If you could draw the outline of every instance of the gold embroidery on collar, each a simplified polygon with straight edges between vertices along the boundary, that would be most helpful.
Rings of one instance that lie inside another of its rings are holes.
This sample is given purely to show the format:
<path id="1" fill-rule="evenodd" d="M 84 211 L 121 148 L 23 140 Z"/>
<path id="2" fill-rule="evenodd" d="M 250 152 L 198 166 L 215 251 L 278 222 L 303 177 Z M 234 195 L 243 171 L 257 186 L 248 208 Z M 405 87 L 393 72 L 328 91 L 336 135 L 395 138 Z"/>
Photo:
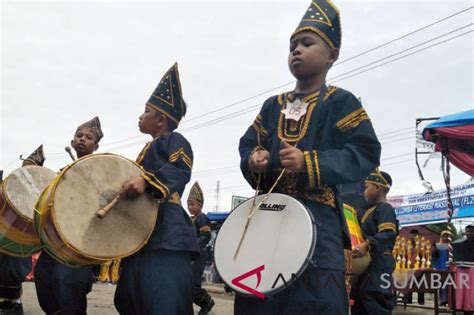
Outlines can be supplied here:
<path id="1" fill-rule="evenodd" d="M 136 163 L 139 164 L 142 162 L 144 158 L 146 153 L 150 147 L 153 141 L 150 142 L 149 141 L 141 151 L 138 156 L 136 160 Z"/>
<path id="2" fill-rule="evenodd" d="M 284 114 L 280 112 L 279 116 L 278 129 L 278 136 L 280 140 L 284 140 L 288 142 L 296 142 L 300 140 L 305 136 L 310 124 L 312 113 L 315 108 L 317 104 L 317 100 L 319 96 L 319 90 L 303 98 L 302 101 L 309 103 L 308 107 L 307 112 L 298 122 L 298 126 L 294 131 L 298 132 L 295 134 L 289 134 L 288 121 L 284 118 Z M 324 100 L 327 100 L 337 89 L 337 87 L 331 86 L 327 89 Z M 291 93 L 287 93 L 279 99 L 280 104 L 284 104 L 283 99 L 285 98 L 292 97 Z"/>
<path id="3" fill-rule="evenodd" d="M 368 217 L 377 207 L 377 205 L 376 205 L 372 207 L 367 210 L 364 214 L 361 220 L 362 223 L 366 223 L 365 222 L 368 218 Z"/>

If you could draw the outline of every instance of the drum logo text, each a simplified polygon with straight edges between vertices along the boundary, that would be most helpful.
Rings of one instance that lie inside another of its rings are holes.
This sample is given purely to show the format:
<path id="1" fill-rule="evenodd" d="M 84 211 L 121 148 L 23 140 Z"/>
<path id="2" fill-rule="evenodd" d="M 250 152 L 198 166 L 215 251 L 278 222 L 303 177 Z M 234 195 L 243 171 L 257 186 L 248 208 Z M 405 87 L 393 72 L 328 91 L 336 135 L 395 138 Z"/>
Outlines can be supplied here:
<path id="1" fill-rule="evenodd" d="M 286 205 L 280 204 L 270 204 L 262 203 L 260 207 L 259 206 L 259 210 L 270 211 L 283 211 L 286 207 Z"/>

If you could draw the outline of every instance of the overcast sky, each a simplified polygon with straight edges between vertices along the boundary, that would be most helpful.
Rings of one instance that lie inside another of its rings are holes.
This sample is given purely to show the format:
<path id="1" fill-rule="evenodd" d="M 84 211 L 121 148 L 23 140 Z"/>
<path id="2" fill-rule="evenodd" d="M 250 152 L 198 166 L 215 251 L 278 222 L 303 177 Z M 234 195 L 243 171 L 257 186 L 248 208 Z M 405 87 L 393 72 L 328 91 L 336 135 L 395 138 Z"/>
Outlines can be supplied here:
<path id="1" fill-rule="evenodd" d="M 178 129 L 192 144 L 194 155 L 193 177 L 185 192 L 185 199 L 192 183 L 198 179 L 205 193 L 205 211 L 214 211 L 214 193 L 217 181 L 221 184 L 220 210 L 230 210 L 232 195 L 252 196 L 253 192 L 244 181 L 239 169 L 238 141 L 258 113 L 258 105 L 272 95 L 293 89 L 294 82 L 286 63 L 290 36 L 309 5 L 310 1 L 266 2 L 111 2 L 40 2 L 28 3 L 15 1 L 1 3 L 1 136 L 0 169 L 5 169 L 5 175 L 21 165 L 18 155 L 27 155 L 42 143 L 47 157 L 45 165 L 55 171 L 71 162 L 63 147 L 69 144 L 78 125 L 98 115 L 102 123 L 104 134 L 99 152 L 112 152 L 134 159 L 149 138 L 138 131 L 137 122 L 145 103 L 164 73 L 174 62 L 178 62 L 185 99 L 189 105 L 187 115 Z M 391 174 L 394 180 L 392 195 L 423 192 L 414 163 L 415 135 L 415 119 L 419 117 L 437 117 L 473 108 L 473 16 L 472 1 L 334 1 L 341 11 L 342 29 L 342 48 L 339 61 L 343 61 L 471 6 L 470 10 L 381 48 L 333 67 L 328 76 L 328 82 L 346 89 L 361 98 L 383 145 L 381 168 Z M 439 159 L 432 159 L 423 171 L 437 190 L 443 187 Z M 453 170 L 453 184 L 464 183 L 470 178 L 459 170 Z M 462 27 L 464 28 L 401 54 L 397 53 Z M 376 68 L 370 68 L 424 48 L 425 50 Z M 367 66 L 349 74 L 354 76 L 340 80 L 330 78 Z M 426 47 L 470 31 L 472 32 L 433 47 Z M 207 123 L 230 114 L 242 114 L 219 122 Z M 290 84 L 262 95 L 247 99 L 286 83 Z M 217 112 L 208 113 L 236 102 L 240 103 Z"/>

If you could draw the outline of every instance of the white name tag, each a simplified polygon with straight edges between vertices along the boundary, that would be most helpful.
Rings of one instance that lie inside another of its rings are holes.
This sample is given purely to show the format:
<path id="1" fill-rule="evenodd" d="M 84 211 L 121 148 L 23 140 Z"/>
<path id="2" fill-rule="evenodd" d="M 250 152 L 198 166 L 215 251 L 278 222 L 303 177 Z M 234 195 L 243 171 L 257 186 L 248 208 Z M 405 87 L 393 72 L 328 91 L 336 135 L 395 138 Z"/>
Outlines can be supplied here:
<path id="1" fill-rule="evenodd" d="M 308 103 L 303 102 L 299 99 L 297 99 L 291 103 L 287 103 L 287 107 L 281 111 L 281 112 L 285 114 L 285 119 L 291 119 L 297 121 L 299 121 L 301 117 L 305 115 L 307 111 Z"/>

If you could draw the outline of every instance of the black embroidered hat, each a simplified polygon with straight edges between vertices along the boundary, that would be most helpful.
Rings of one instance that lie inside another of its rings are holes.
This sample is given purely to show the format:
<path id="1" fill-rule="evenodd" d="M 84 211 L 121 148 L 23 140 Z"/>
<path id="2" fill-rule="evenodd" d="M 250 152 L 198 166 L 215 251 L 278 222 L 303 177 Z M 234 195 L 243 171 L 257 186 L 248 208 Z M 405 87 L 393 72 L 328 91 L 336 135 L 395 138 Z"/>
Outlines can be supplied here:
<path id="1" fill-rule="evenodd" d="M 313 32 L 320 36 L 331 48 L 341 48 L 341 38 L 342 36 L 341 31 L 340 14 L 338 8 L 329 0 L 313 0 L 305 13 L 296 30 L 293 32 L 292 37 L 301 32 L 308 30 Z"/>
<path id="2" fill-rule="evenodd" d="M 203 192 L 200 186 L 197 181 L 196 181 L 192 187 L 191 188 L 188 198 L 188 200 L 192 200 L 196 201 L 202 205 L 203 205 L 204 201 Z"/>
<path id="3" fill-rule="evenodd" d="M 176 62 L 165 74 L 160 81 L 158 85 L 146 104 L 147 105 L 152 107 L 166 116 L 177 126 L 184 115 L 185 117 L 186 109 L 186 105 L 182 96 L 182 90 L 179 77 L 178 65 Z"/>
<path id="4" fill-rule="evenodd" d="M 392 184 L 392 180 L 389 174 L 385 172 L 382 172 L 377 169 L 376 169 L 366 178 L 365 182 L 374 184 L 385 188 L 390 189 L 390 188 Z"/>
<path id="5" fill-rule="evenodd" d="M 27 157 L 24 161 L 29 161 L 33 163 L 38 166 L 43 166 L 43 164 L 45 160 L 45 158 L 43 150 L 43 145 L 41 144 L 38 148 Z"/>
<path id="6" fill-rule="evenodd" d="M 76 133 L 81 129 L 83 128 L 87 128 L 91 130 L 96 136 L 97 140 L 98 143 L 103 136 L 103 133 L 101 129 L 101 126 L 99 118 L 97 116 L 82 124 L 77 128 Z"/>

